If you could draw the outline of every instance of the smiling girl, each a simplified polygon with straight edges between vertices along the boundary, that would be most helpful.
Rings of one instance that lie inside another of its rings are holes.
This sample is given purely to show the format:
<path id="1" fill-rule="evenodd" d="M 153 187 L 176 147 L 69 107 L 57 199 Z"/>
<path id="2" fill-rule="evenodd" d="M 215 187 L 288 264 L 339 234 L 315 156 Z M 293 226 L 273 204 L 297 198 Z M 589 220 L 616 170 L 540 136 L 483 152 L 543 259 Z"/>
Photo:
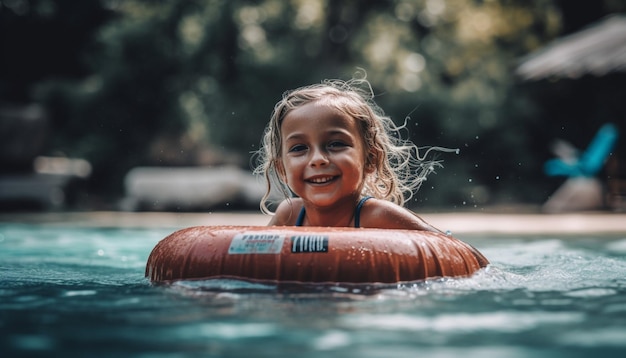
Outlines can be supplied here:
<path id="1" fill-rule="evenodd" d="M 416 146 L 411 142 L 400 139 L 400 128 L 374 103 L 372 90 L 368 81 L 364 78 L 347 81 L 331 80 L 286 92 L 275 107 L 265 132 L 259 152 L 260 163 L 255 173 L 262 173 L 266 178 L 267 190 L 261 202 L 262 212 L 273 214 L 268 207 L 269 196 L 275 184 L 286 197 L 278 206 L 268 225 L 289 226 L 358 227 L 421 230 L 440 232 L 409 210 L 403 207 L 438 163 L 423 161 Z"/>

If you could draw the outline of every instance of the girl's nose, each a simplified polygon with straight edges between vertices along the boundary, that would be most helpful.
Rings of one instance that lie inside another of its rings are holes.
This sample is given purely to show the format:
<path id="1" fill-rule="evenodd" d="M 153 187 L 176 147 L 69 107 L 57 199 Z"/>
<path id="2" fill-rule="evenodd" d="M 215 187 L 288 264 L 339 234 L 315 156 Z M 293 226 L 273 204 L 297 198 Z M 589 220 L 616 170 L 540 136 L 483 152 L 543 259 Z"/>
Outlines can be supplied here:
<path id="1" fill-rule="evenodd" d="M 311 153 L 310 165 L 313 166 L 319 166 L 328 164 L 328 158 L 326 154 L 323 150 L 319 149 L 313 149 Z"/>

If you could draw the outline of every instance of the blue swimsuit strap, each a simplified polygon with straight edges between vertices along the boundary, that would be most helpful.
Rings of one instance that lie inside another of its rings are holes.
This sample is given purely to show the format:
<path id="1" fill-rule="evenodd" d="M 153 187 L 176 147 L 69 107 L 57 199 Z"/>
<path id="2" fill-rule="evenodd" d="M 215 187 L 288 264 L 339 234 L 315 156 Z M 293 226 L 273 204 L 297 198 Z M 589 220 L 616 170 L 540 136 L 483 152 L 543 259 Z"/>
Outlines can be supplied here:
<path id="1" fill-rule="evenodd" d="M 302 207 L 296 222 L 295 225 L 296 226 L 302 226 L 305 215 L 305 210 L 304 206 Z"/>
<path id="2" fill-rule="evenodd" d="M 355 228 L 359 228 L 360 226 L 360 216 L 361 210 L 363 206 L 366 201 L 372 198 L 371 196 L 364 196 L 359 202 L 356 207 L 354 219 L 355 223 Z M 304 207 L 303 206 L 296 221 L 295 226 L 302 226 L 303 222 L 306 212 Z"/>
<path id="3" fill-rule="evenodd" d="M 359 228 L 360 226 L 360 218 L 361 210 L 363 206 L 366 201 L 372 198 L 371 196 L 366 196 L 362 198 L 357 205 L 355 212 L 355 220 L 354 218 L 355 224 L 355 228 Z"/>

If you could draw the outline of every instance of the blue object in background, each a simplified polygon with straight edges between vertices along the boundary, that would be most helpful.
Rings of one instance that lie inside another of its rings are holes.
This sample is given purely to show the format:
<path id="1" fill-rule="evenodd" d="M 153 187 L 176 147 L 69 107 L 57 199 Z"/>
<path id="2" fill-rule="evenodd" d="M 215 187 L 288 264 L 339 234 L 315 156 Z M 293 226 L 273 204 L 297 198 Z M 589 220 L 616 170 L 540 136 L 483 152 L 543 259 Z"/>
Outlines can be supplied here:
<path id="1" fill-rule="evenodd" d="M 586 150 L 574 161 L 570 163 L 564 161 L 560 159 L 552 159 L 547 161 L 544 166 L 544 172 L 549 176 L 587 177 L 591 177 L 597 174 L 603 166 L 606 159 L 617 142 L 618 134 L 616 126 L 610 122 L 601 127 Z"/>

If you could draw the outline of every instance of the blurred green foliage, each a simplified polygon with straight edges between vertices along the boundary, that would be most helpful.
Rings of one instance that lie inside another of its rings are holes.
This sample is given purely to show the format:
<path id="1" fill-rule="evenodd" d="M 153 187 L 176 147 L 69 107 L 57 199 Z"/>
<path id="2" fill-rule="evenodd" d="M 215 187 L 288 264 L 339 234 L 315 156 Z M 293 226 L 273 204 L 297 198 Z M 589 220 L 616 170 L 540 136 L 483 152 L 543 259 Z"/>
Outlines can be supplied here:
<path id="1" fill-rule="evenodd" d="M 582 85 L 564 81 L 524 84 L 512 74 L 520 58 L 556 37 L 575 30 L 610 13 L 626 10 L 621 1 L 603 0 L 584 5 L 561 0 L 351 0 L 191 0 L 185 1 L 123 0 L 2 0 L 0 10 L 0 101 L 7 103 L 43 102 L 51 115 L 51 133 L 46 153 L 85 158 L 95 167 L 90 186 L 94 194 L 113 198 L 122 194 L 124 174 L 132 167 L 146 165 L 202 165 L 217 161 L 207 153 L 235 152 L 247 167 L 251 151 L 255 151 L 273 107 L 285 90 L 331 78 L 349 79 L 358 68 L 365 69 L 378 97 L 377 102 L 398 124 L 407 121 L 407 135 L 419 145 L 461 148 L 460 155 L 440 154 L 444 168 L 430 178 L 415 199 L 419 206 L 477 207 L 491 203 L 542 202 L 553 190 L 557 181 L 546 179 L 540 167 L 549 156 L 549 141 L 561 136 L 583 147 L 602 121 L 610 120 L 615 113 L 602 116 L 576 107 L 582 103 L 563 104 L 564 98 L 575 98 L 584 104 L 588 91 L 580 97 L 563 97 L 562 90 Z M 600 99 L 587 104 L 606 109 Z M 607 86 L 594 79 L 583 79 L 603 88 Z M 568 117 L 560 115 L 561 105 L 568 107 Z M 562 130 L 565 122 L 572 127 L 572 132 Z M 620 112 L 625 107 L 613 104 Z"/>

